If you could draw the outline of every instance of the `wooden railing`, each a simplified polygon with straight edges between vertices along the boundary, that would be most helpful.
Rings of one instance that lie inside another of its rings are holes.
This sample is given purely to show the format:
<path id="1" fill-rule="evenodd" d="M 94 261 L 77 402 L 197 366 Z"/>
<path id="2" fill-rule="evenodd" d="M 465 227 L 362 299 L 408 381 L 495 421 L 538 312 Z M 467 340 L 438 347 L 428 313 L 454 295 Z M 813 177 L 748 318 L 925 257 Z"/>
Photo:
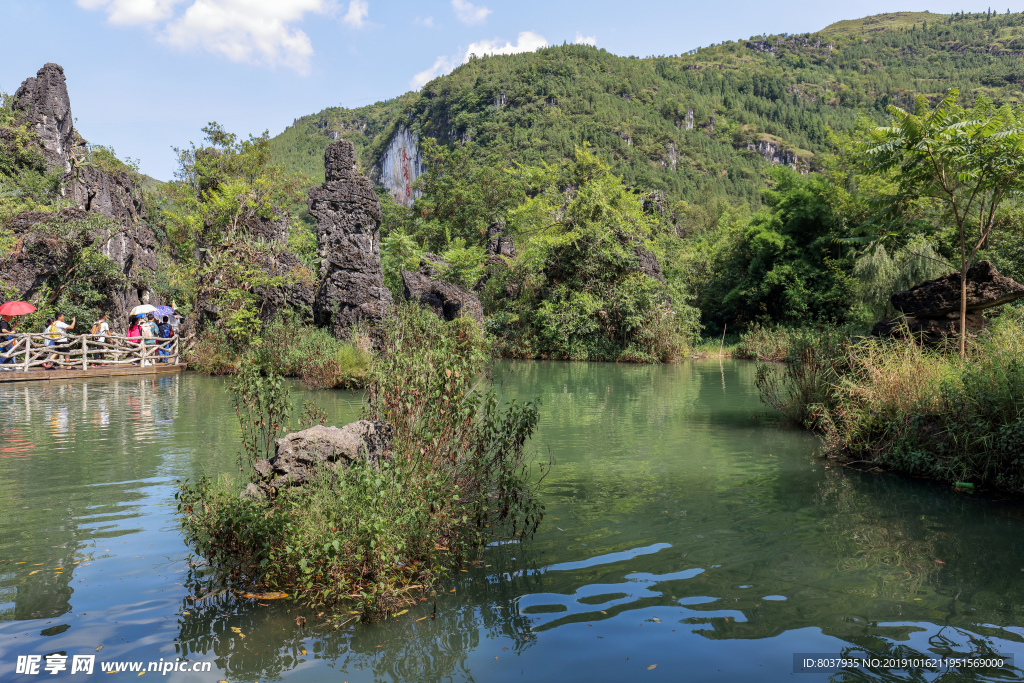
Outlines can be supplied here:
<path id="1" fill-rule="evenodd" d="M 68 335 L 65 342 L 53 341 L 45 333 L 12 333 L 10 341 L 5 341 L 6 334 L 0 336 L 0 349 L 12 344 L 10 349 L 0 351 L 0 369 L 15 369 L 25 371 L 42 368 L 83 369 L 104 366 L 148 366 L 158 364 L 178 364 L 180 356 L 178 337 L 145 339 L 138 343 L 118 334 L 94 335 Z"/>

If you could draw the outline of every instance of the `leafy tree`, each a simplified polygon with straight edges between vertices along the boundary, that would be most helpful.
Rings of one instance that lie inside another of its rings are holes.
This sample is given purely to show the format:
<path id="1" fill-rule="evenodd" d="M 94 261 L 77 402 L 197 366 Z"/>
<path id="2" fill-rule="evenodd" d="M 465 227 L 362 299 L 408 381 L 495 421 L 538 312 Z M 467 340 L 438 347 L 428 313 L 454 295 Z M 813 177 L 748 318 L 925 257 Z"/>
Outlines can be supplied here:
<path id="1" fill-rule="evenodd" d="M 773 169 L 774 187 L 763 194 L 766 208 L 756 213 L 745 227 L 735 228 L 732 245 L 723 251 L 714 266 L 715 276 L 698 300 L 706 321 L 715 327 L 726 324 L 736 330 L 755 322 L 801 325 L 814 320 L 843 322 L 857 287 L 850 273 L 852 266 L 852 249 L 838 242 L 843 235 L 843 223 L 833 208 L 834 188 L 824 176 L 815 174 L 805 177 L 786 168 Z"/>
<path id="2" fill-rule="evenodd" d="M 878 127 L 864 151 L 880 172 L 897 171 L 897 197 L 928 197 L 940 202 L 956 230 L 957 251 L 954 262 L 960 273 L 961 293 L 960 318 L 960 353 L 964 355 L 966 342 L 967 275 L 979 251 L 989 239 L 997 225 L 997 211 L 1003 202 L 1024 191 L 1024 113 L 1007 105 L 997 108 L 981 94 L 971 108 L 958 105 L 959 92 L 954 87 L 933 108 L 924 96 L 918 96 L 913 112 L 891 105 L 889 110 L 894 120 L 892 126 Z"/>
<path id="3" fill-rule="evenodd" d="M 177 257 L 167 280 L 179 283 L 190 282 L 185 308 L 197 307 L 201 317 L 214 316 L 222 333 L 232 342 L 244 346 L 260 328 L 267 294 L 274 288 L 302 279 L 313 279 L 309 268 L 299 268 L 290 273 L 272 272 L 266 266 L 285 245 L 265 241 L 255 229 L 268 221 L 290 220 L 287 212 L 279 207 L 296 202 L 301 189 L 296 180 L 270 162 L 268 133 L 242 141 L 215 122 L 202 129 L 206 136 L 207 146 L 178 149 L 179 165 L 176 183 L 169 188 L 170 203 L 165 213 L 168 226 L 167 234 Z M 288 242 L 311 262 L 314 252 L 313 238 L 307 226 L 289 227 Z"/>
<path id="4" fill-rule="evenodd" d="M 483 246 L 489 227 L 522 199 L 522 191 L 515 178 L 507 169 L 507 163 L 495 156 L 482 160 L 474 158 L 474 143 L 458 144 L 448 147 L 428 138 L 423 141 L 422 150 L 426 170 L 417 181 L 416 188 L 423 193 L 412 208 L 415 221 L 415 236 L 428 250 L 445 251 L 459 239 L 472 246 Z"/>
<path id="5" fill-rule="evenodd" d="M 528 190 L 527 199 L 508 214 L 508 231 L 516 237 L 519 254 L 506 270 L 491 278 L 484 293 L 485 304 L 493 311 L 491 327 L 500 336 L 506 353 L 516 356 L 606 360 L 660 361 L 678 358 L 696 329 L 696 315 L 682 289 L 655 277 L 651 265 L 658 245 L 650 239 L 657 221 L 643 210 L 643 200 L 610 171 L 609 165 L 584 147 L 577 150 L 574 161 L 561 169 L 545 165 L 520 169 L 520 179 Z"/>

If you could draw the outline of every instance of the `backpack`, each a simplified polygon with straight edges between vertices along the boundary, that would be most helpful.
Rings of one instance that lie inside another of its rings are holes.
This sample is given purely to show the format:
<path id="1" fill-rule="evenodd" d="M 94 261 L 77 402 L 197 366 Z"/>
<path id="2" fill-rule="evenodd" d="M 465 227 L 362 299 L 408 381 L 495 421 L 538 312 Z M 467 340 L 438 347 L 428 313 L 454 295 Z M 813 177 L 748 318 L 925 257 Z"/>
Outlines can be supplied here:
<path id="1" fill-rule="evenodd" d="M 160 332 L 160 337 L 170 339 L 173 335 L 173 329 L 169 323 L 164 323 L 159 326 Z"/>
<path id="2" fill-rule="evenodd" d="M 98 335 L 101 327 L 101 322 L 99 321 L 95 321 L 92 327 L 90 334 L 93 335 Z"/>

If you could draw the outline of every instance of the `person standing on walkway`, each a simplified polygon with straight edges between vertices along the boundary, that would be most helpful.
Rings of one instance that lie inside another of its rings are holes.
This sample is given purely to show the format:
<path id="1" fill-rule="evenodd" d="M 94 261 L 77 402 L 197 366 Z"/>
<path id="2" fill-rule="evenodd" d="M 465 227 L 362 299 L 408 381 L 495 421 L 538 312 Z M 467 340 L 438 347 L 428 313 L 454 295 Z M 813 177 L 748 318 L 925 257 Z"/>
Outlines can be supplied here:
<path id="1" fill-rule="evenodd" d="M 59 357 L 63 353 L 65 363 L 70 365 L 69 346 L 69 339 L 67 335 L 67 330 L 75 328 L 77 318 L 73 318 L 70 324 L 64 322 L 64 313 L 58 312 L 51 327 L 51 332 L 50 337 L 54 342 L 54 352 Z M 55 331 L 56 337 L 54 335 Z"/>
<path id="2" fill-rule="evenodd" d="M 106 343 L 109 332 L 109 325 L 107 321 L 107 313 L 103 311 L 94 323 L 91 332 L 95 337 L 94 341 L 98 344 L 102 344 Z M 93 360 L 103 360 L 107 357 L 101 346 L 99 351 L 92 354 Z"/>
<path id="3" fill-rule="evenodd" d="M 16 331 L 16 326 L 12 326 L 13 315 L 3 315 L 0 319 L 0 353 L 5 354 L 10 354 L 14 346 L 13 337 L 9 334 Z M 0 355 L 0 364 L 15 364 L 15 359 L 12 353 L 10 356 Z"/>
<path id="4" fill-rule="evenodd" d="M 150 355 L 150 350 L 156 343 L 156 337 L 159 333 L 158 329 L 154 330 L 156 326 L 153 318 L 153 314 L 151 313 L 140 321 L 139 325 L 141 330 L 141 334 L 144 346 L 144 357 Z M 142 366 L 148 366 L 151 361 L 147 360 L 143 360 Z"/>
<path id="5" fill-rule="evenodd" d="M 159 352 L 160 356 L 165 357 L 170 355 L 169 349 L 171 344 L 171 340 L 174 335 L 174 331 L 168 316 L 163 316 L 162 322 L 159 326 L 159 337 L 163 339 L 160 343 L 160 348 Z M 165 359 L 163 362 L 167 362 Z"/>
<path id="6" fill-rule="evenodd" d="M 132 316 L 129 319 L 129 327 L 127 335 L 127 341 L 132 344 L 141 345 L 142 335 L 140 324 L 140 318 Z"/>

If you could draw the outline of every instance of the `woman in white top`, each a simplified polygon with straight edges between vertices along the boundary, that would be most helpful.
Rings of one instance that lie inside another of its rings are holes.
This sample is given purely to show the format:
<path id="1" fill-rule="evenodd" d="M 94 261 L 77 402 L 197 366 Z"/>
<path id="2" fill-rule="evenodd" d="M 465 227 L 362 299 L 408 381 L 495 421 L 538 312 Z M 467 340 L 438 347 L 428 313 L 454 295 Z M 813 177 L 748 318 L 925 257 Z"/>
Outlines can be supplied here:
<path id="1" fill-rule="evenodd" d="M 64 313 L 58 312 L 55 317 L 55 320 L 52 327 L 61 335 L 54 342 L 54 351 L 58 356 L 64 352 L 64 359 L 66 364 L 70 364 L 70 356 L 66 354 L 69 350 L 69 340 L 67 336 L 67 330 L 75 327 L 77 318 L 73 318 L 70 324 L 64 322 Z"/>

